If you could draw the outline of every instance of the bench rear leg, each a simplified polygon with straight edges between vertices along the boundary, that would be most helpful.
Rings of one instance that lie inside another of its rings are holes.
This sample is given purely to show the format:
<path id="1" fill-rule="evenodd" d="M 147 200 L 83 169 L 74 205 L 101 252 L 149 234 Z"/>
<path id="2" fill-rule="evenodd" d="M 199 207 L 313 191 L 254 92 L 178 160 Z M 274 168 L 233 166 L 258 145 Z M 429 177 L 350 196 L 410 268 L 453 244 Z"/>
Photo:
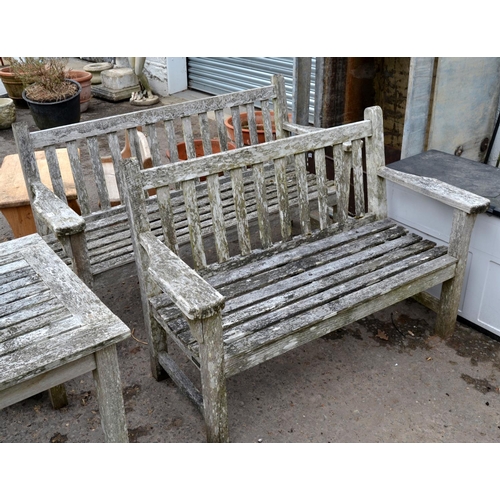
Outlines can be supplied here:
<path id="1" fill-rule="evenodd" d="M 68 405 L 67 395 L 64 383 L 56 386 L 49 389 L 49 396 L 53 409 L 60 409 Z"/>

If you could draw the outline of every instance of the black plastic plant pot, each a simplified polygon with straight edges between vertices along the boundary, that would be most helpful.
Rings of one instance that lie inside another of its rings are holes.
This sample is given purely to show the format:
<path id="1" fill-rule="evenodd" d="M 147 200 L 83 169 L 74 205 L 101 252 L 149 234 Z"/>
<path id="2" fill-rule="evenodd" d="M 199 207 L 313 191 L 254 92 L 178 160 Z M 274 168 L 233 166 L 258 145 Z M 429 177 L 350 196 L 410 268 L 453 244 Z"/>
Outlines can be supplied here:
<path id="1" fill-rule="evenodd" d="M 80 122 L 80 99 L 81 87 L 79 83 L 73 80 L 68 80 L 78 87 L 78 92 L 73 96 L 62 101 L 46 103 L 37 102 L 33 101 L 26 97 L 26 90 L 23 91 L 22 96 L 27 103 L 36 125 L 40 129 L 45 129 L 57 127 Z"/>

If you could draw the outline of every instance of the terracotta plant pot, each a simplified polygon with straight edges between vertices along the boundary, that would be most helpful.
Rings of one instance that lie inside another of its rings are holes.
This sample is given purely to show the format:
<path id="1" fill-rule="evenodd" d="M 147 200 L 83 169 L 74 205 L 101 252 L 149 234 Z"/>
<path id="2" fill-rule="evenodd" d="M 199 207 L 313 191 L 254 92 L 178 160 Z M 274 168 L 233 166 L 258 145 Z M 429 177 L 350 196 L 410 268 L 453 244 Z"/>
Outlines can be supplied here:
<path id="1" fill-rule="evenodd" d="M 19 79 L 14 75 L 9 66 L 5 66 L 7 67 L 0 68 L 0 78 L 8 94 L 8 97 L 12 99 L 16 107 L 22 108 L 26 108 L 28 103 L 23 99 L 22 94 L 25 87 L 24 86 L 20 79 Z"/>
<path id="2" fill-rule="evenodd" d="M 247 117 L 247 113 L 241 113 L 240 116 L 242 128 L 243 142 L 246 145 L 251 145 L 250 136 L 250 131 L 248 127 Z M 263 119 L 261 111 L 255 111 L 255 117 L 257 128 L 258 142 L 261 143 L 265 142 L 265 137 L 263 125 Z M 232 121 L 232 117 L 227 117 L 224 121 L 227 131 L 231 141 L 235 142 L 234 127 Z M 270 112 L 271 116 L 272 124 L 273 139 L 275 139 L 275 128 L 274 123 L 273 112 Z"/>
<path id="3" fill-rule="evenodd" d="M 71 70 L 67 73 L 67 77 L 72 80 L 76 81 L 80 84 L 81 88 L 80 99 L 80 112 L 84 113 L 88 109 L 92 95 L 91 92 L 91 85 L 92 75 L 90 72 L 78 70 Z"/>
<path id="4" fill-rule="evenodd" d="M 177 148 L 178 152 L 179 160 L 186 160 L 188 159 L 186 147 L 186 143 L 178 143 Z M 196 157 L 200 157 L 204 156 L 203 144 L 202 140 L 195 140 L 194 142 L 196 154 Z M 220 143 L 218 139 L 211 139 L 211 145 L 213 154 L 221 152 Z M 228 145 L 228 149 L 234 149 L 237 147 L 233 144 L 229 143 Z"/>
<path id="5" fill-rule="evenodd" d="M 177 146 L 179 160 L 186 160 L 188 159 L 186 147 L 186 142 L 178 143 Z M 196 157 L 200 157 L 204 156 L 203 141 L 201 140 L 194 140 L 195 149 Z M 211 139 L 211 145 L 213 154 L 221 152 L 220 141 L 217 139 Z M 229 150 L 236 149 L 235 145 L 229 142 L 228 147 Z M 168 150 L 166 154 L 170 160 L 170 153 Z M 206 177 L 201 177 L 200 180 L 202 181 L 206 180 Z"/>
<path id="6" fill-rule="evenodd" d="M 61 101 L 53 102 L 39 102 L 33 101 L 26 97 L 26 90 L 21 94 L 27 103 L 36 125 L 40 129 L 46 129 L 79 122 L 80 120 L 80 99 L 81 87 L 79 83 L 73 80 L 69 80 L 78 87 L 78 92 L 73 96 Z"/>

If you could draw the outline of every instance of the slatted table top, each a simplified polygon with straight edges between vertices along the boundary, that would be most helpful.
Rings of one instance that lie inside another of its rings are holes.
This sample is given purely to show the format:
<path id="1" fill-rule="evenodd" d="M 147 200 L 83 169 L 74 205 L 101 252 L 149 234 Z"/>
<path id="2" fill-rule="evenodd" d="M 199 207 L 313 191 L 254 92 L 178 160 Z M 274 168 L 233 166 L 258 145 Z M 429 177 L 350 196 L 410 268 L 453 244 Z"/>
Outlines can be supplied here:
<path id="1" fill-rule="evenodd" d="M 129 337 L 130 329 L 102 303 L 96 295 L 59 259 L 38 234 L 34 234 L 0 244 L 0 391 L 48 371 L 76 360 Z"/>
<path id="2" fill-rule="evenodd" d="M 30 204 L 27 189 L 25 183 L 18 154 L 14 154 L 5 156 L 0 169 L 0 208 L 16 207 Z M 68 200 L 72 200 L 77 198 L 77 194 L 69 160 L 67 149 L 63 148 L 56 150 L 58 161 L 60 166 L 63 183 Z M 39 169 L 41 180 L 48 188 L 53 189 L 46 158 L 44 151 L 36 151 L 35 156 Z"/>

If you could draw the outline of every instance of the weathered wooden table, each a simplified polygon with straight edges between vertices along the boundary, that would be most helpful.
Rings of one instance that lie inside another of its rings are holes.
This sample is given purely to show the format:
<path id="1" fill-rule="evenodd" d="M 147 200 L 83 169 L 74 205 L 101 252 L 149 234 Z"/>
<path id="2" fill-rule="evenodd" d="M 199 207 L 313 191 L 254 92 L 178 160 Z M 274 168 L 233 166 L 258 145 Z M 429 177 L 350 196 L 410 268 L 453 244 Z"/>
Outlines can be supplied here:
<path id="1" fill-rule="evenodd" d="M 5 156 L 0 169 L 0 209 L 8 222 L 16 238 L 37 232 L 19 158 L 17 154 Z M 67 148 L 56 149 L 57 160 L 60 167 L 63 186 L 70 207 L 78 213 L 81 213 L 77 200 L 77 193 L 70 165 Z M 35 155 L 40 172 L 41 180 L 46 186 L 53 189 L 46 157 L 44 151 L 37 151 Z"/>
<path id="2" fill-rule="evenodd" d="M 58 408 L 67 402 L 63 383 L 87 372 L 93 371 L 99 405 L 102 426 L 107 442 L 127 442 L 128 438 L 119 368 L 115 344 L 131 335 L 129 328 L 105 306 L 55 254 L 37 233 L 0 244 L 0 409 L 48 389 L 53 391 L 53 405 Z"/>

